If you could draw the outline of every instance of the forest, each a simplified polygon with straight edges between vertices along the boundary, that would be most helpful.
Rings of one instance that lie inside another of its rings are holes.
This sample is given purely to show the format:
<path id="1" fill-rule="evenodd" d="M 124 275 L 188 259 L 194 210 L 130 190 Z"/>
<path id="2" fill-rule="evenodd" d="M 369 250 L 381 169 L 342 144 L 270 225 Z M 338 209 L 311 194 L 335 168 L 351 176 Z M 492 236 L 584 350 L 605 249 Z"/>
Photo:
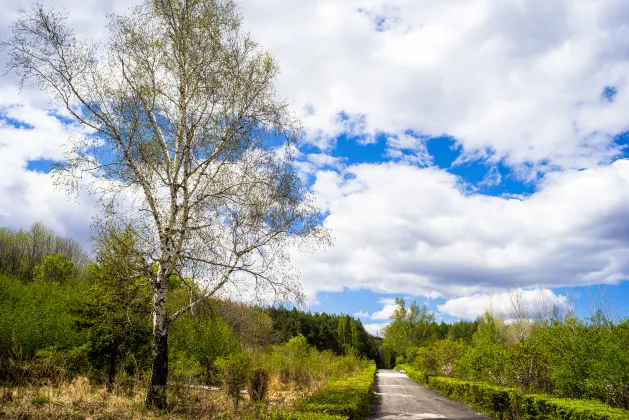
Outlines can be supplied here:
<path id="1" fill-rule="evenodd" d="M 90 414 L 97 418 L 146 416 L 142 402 L 150 369 L 151 337 L 151 288 L 145 278 L 128 276 L 133 257 L 131 237 L 122 235 L 123 240 L 104 239 L 91 258 L 75 240 L 61 237 L 40 223 L 27 230 L 0 229 L 0 380 L 3 386 L 2 412 L 17 418 L 21 415 L 65 418 Z M 219 416 L 226 418 L 283 418 L 288 415 L 270 407 L 284 408 L 294 419 L 299 405 L 309 403 L 308 397 L 323 399 L 318 393 L 333 381 L 355 376 L 379 357 L 378 345 L 358 320 L 346 315 L 315 314 L 292 308 L 255 306 L 225 299 L 213 299 L 173 323 L 168 342 L 170 370 L 169 379 L 171 398 L 168 409 L 163 415 L 188 417 L 192 415 Z M 173 275 L 168 290 L 170 300 L 176 305 L 189 299 L 188 282 Z M 373 375 L 366 378 L 367 388 L 373 385 Z M 240 396 L 243 389 L 249 389 L 248 395 Z"/>

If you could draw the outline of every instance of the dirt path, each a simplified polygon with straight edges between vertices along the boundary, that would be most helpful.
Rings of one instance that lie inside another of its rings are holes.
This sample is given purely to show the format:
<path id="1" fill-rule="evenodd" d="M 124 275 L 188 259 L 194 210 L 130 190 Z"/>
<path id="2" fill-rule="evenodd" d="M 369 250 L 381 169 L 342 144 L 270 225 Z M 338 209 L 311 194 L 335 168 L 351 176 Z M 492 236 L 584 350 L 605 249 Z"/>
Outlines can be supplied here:
<path id="1" fill-rule="evenodd" d="M 398 371 L 380 369 L 377 373 L 375 388 L 376 394 L 369 419 L 408 419 L 443 419 L 472 420 L 487 420 L 487 418 L 477 413 L 472 409 L 461 403 L 453 401 L 413 381 L 404 374 L 398 373 Z"/>

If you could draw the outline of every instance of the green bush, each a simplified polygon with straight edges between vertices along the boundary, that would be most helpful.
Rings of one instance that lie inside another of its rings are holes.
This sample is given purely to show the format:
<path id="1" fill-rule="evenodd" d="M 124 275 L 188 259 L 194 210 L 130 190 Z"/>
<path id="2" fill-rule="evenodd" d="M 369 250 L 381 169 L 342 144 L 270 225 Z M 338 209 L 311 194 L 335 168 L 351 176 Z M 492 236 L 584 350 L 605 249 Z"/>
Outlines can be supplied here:
<path id="1" fill-rule="evenodd" d="M 554 398 L 542 395 L 524 395 L 522 398 L 522 405 L 525 419 L 530 420 L 625 420 L 629 419 L 629 411 L 611 407 L 598 401 L 566 399 Z"/>
<path id="2" fill-rule="evenodd" d="M 266 370 L 270 376 L 278 376 L 283 384 L 291 383 L 298 388 L 306 388 L 312 381 L 323 382 L 335 377 L 344 377 L 353 375 L 357 370 L 361 369 L 365 362 L 352 355 L 338 356 L 329 351 L 320 352 L 308 344 L 306 338 L 301 334 L 289 340 L 286 344 L 254 349 L 251 353 L 254 366 Z"/>
<path id="3" fill-rule="evenodd" d="M 396 365 L 395 369 L 404 370 L 409 378 L 423 385 L 428 386 L 428 382 L 429 378 L 437 375 L 435 374 L 426 372 L 414 369 L 413 367 L 407 364 Z"/>
<path id="4" fill-rule="evenodd" d="M 265 414 L 261 419 L 268 420 L 347 420 L 348 416 L 332 415 L 323 413 L 313 412 L 297 412 L 277 411 L 273 411 Z"/>
<path id="5" fill-rule="evenodd" d="M 233 400 L 235 408 L 237 409 L 240 398 L 240 390 L 246 387 L 248 382 L 250 370 L 251 361 L 249 357 L 245 352 L 233 354 L 225 358 L 218 358 L 215 363 L 221 372 L 224 385 L 228 394 Z"/>
<path id="6" fill-rule="evenodd" d="M 499 387 L 483 383 L 467 381 L 451 378 L 433 376 L 428 379 L 428 386 L 443 395 L 454 400 L 463 402 L 481 412 L 495 419 L 517 419 L 522 418 L 521 407 L 522 394 L 518 389 Z"/>
<path id="7" fill-rule="evenodd" d="M 368 413 L 373 395 L 376 366 L 373 364 L 351 377 L 330 381 L 323 389 L 308 400 L 302 406 L 300 411 L 307 412 L 313 412 L 344 416 L 350 420 L 357 420 L 365 418 Z"/>

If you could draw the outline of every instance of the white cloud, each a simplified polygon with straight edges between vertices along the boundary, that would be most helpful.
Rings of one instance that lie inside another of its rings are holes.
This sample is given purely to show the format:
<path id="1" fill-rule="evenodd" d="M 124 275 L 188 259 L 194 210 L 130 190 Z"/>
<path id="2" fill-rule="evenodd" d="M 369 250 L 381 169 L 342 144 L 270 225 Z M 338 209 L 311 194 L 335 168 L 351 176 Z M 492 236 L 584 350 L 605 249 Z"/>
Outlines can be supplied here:
<path id="1" fill-rule="evenodd" d="M 514 318 L 514 304 L 518 305 L 521 311 L 522 316 L 527 319 L 533 318 L 539 313 L 545 313 L 556 305 L 559 309 L 567 307 L 568 301 L 566 296 L 556 294 L 552 291 L 548 289 L 540 289 L 526 290 L 518 289 L 511 292 L 506 292 L 494 294 L 476 294 L 447 300 L 444 304 L 438 305 L 438 310 L 447 315 L 459 318 L 475 319 L 486 311 L 495 314 L 503 313 L 508 320 Z"/>
<path id="2" fill-rule="evenodd" d="M 401 293 L 413 296 L 443 297 L 452 298 L 481 292 L 492 293 L 503 291 L 515 282 L 525 287 L 534 287 L 541 281 L 547 288 L 617 282 L 629 277 L 629 236 L 625 225 L 629 214 L 629 160 L 619 160 L 611 165 L 594 169 L 548 174 L 534 194 L 522 199 L 485 196 L 464 191 L 459 178 L 442 170 L 395 164 L 364 164 L 351 166 L 343 173 L 319 172 L 313 188 L 320 203 L 329 214 L 325 223 L 333 232 L 336 241 L 331 249 L 304 256 L 296 256 L 295 262 L 301 271 L 306 290 L 311 297 L 318 290 L 340 291 L 344 287 L 355 289 L 366 288 L 381 293 Z"/>
<path id="3" fill-rule="evenodd" d="M 354 313 L 354 317 L 359 318 L 367 318 L 369 317 L 369 313 L 367 312 L 361 311 Z"/>
<path id="4" fill-rule="evenodd" d="M 94 200 L 90 196 L 81 195 L 76 199 L 66 195 L 54 186 L 50 174 L 25 170 L 29 161 L 44 159 L 57 160 L 63 159 L 62 146 L 73 133 L 81 134 L 76 127 L 66 125 L 48 111 L 27 104 L 19 106 L 0 107 L 0 115 L 5 117 L 0 122 L 0 226 L 24 228 L 35 222 L 40 221 L 63 235 L 70 235 L 81 242 L 86 241 L 89 235 L 89 229 L 95 210 Z M 30 129 L 20 129 L 8 123 L 7 119 L 29 125 Z"/>
<path id="5" fill-rule="evenodd" d="M 370 315 L 372 320 L 389 320 L 393 314 L 397 306 L 394 299 L 382 299 L 378 302 L 384 304 L 383 308 L 379 311 L 374 312 Z"/>
<path id="6" fill-rule="evenodd" d="M 629 7 L 624 0 L 606 0 L 593 3 L 587 0 L 535 2 L 476 0 L 449 2 L 430 0 L 420 2 L 409 0 L 272 0 L 264 2 L 245 0 L 241 2 L 247 29 L 279 58 L 283 72 L 278 84 L 281 93 L 295 99 L 298 110 L 307 105 L 316 111 L 305 120 L 311 139 L 328 148 L 333 137 L 348 129 L 348 121 L 337 118 L 342 111 L 349 115 L 354 132 L 368 135 L 368 142 L 379 131 L 400 135 L 409 129 L 428 135 L 451 134 L 463 144 L 465 153 L 475 156 L 490 154 L 492 160 L 506 159 L 507 163 L 520 168 L 523 176 L 530 176 L 531 168 L 521 164 L 532 161 L 535 169 L 548 170 L 548 163 L 566 168 L 591 167 L 616 155 L 619 150 L 610 143 L 612 135 L 629 128 L 629 88 L 626 25 Z M 613 103 L 600 99 L 605 85 L 616 85 L 618 93 Z"/>
<path id="7" fill-rule="evenodd" d="M 383 335 L 383 329 L 389 324 L 387 323 L 366 323 L 368 324 L 363 324 L 364 327 L 367 332 L 372 335 L 382 337 Z"/>

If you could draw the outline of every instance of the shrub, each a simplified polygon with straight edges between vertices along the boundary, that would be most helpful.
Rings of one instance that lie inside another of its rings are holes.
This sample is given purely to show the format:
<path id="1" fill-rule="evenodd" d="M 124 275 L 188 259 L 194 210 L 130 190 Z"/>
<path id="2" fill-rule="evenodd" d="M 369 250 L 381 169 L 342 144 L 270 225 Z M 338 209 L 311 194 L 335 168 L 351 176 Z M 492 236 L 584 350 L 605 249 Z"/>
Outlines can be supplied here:
<path id="1" fill-rule="evenodd" d="M 428 381 L 431 376 L 436 376 L 435 374 L 417 370 L 411 366 L 407 364 L 403 364 L 398 366 L 397 364 L 396 369 L 405 371 L 408 377 L 417 382 L 423 385 L 428 386 Z"/>
<path id="2" fill-rule="evenodd" d="M 265 370 L 261 369 L 257 369 L 251 374 L 251 378 L 249 382 L 248 392 L 251 400 L 258 402 L 263 401 L 266 395 L 268 389 L 269 379 L 269 375 Z"/>
<path id="3" fill-rule="evenodd" d="M 521 408 L 521 401 L 522 395 L 519 390 L 512 388 L 499 387 L 483 383 L 465 381 L 453 378 L 439 377 L 434 376 L 429 378 L 428 383 L 429 387 L 443 395 L 454 400 L 463 402 L 470 406 L 495 419 L 518 419 L 522 417 Z"/>
<path id="4" fill-rule="evenodd" d="M 235 408 L 237 409 L 240 398 L 240 390 L 246 387 L 248 382 L 250 366 L 250 361 L 249 357 L 245 352 L 232 354 L 226 358 L 220 358 L 215 362 L 222 375 L 223 383 L 227 393 L 233 400 Z"/>
<path id="5" fill-rule="evenodd" d="M 368 413 L 373 394 L 376 366 L 373 364 L 351 377 L 330 381 L 323 389 L 308 400 L 302 406 L 300 411 L 321 413 L 344 416 L 351 420 L 358 420 L 366 417 Z"/>
<path id="6" fill-rule="evenodd" d="M 267 420 L 347 420 L 347 416 L 334 415 L 322 413 L 312 412 L 298 412 L 276 411 L 272 411 L 263 416 L 262 419 Z"/>
<path id="7" fill-rule="evenodd" d="M 629 419 L 629 412 L 625 410 L 611 407 L 598 401 L 586 400 L 563 399 L 550 397 L 541 395 L 526 395 L 522 397 L 522 406 L 526 420 L 625 420 Z"/>

